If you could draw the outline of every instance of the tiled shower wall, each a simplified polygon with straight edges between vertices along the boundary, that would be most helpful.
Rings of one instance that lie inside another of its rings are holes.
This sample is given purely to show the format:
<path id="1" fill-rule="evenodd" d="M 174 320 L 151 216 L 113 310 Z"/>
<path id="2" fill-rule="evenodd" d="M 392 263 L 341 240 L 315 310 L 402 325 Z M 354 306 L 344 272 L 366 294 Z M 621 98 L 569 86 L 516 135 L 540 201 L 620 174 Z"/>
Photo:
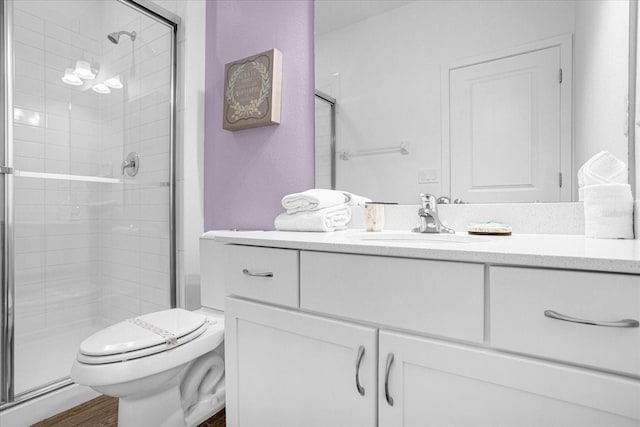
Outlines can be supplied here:
<path id="1" fill-rule="evenodd" d="M 90 205 L 99 201 L 98 185 L 90 183 L 15 177 L 16 289 L 16 330 L 17 342 L 26 335 L 92 320 L 97 311 L 98 279 L 98 234 L 94 224 L 97 213 Z M 97 94 L 82 92 L 63 83 L 61 79 L 66 67 L 72 67 L 81 56 L 97 56 L 100 45 L 97 40 L 80 33 L 79 28 L 66 27 L 33 14 L 32 3 L 19 1 L 14 4 L 15 43 L 14 128 L 14 167 L 21 171 L 67 174 L 91 174 L 98 158 L 99 140 L 100 100 Z"/>
<path id="2" fill-rule="evenodd" d="M 76 17 L 65 16 L 63 12 L 52 15 L 38 9 L 34 2 L 17 0 L 14 5 L 15 41 L 14 135 L 15 167 L 19 171 L 56 173 L 121 179 L 120 164 L 128 152 L 137 151 L 142 163 L 138 175 L 119 184 L 15 177 L 16 259 L 16 334 L 20 339 L 59 328 L 68 329 L 71 323 L 90 324 L 96 327 L 144 312 L 169 307 L 169 228 L 168 224 L 169 178 L 169 29 L 116 2 L 94 2 Z M 120 73 L 126 87 L 101 96 L 85 86 L 73 87 L 60 81 L 66 67 L 74 67 L 77 59 L 87 59 L 100 69 L 98 80 Z M 125 36 L 117 46 L 107 41 L 106 34 L 112 31 L 134 29 L 139 35 L 134 45 Z"/>
<path id="3" fill-rule="evenodd" d="M 138 14 L 132 14 L 129 8 L 112 8 L 103 19 L 111 24 L 105 27 L 106 33 L 119 30 L 136 31 L 137 38 L 133 45 L 127 37 L 123 36 L 120 44 L 114 45 L 104 37 L 104 62 L 111 64 L 112 72 L 120 75 L 125 86 L 119 96 L 103 98 L 111 120 L 103 127 L 103 158 L 108 162 L 103 169 L 111 171 L 111 176 L 125 179 L 125 185 L 102 184 L 103 203 L 111 208 L 103 209 L 100 218 L 100 271 L 101 283 L 100 316 L 110 323 L 147 312 L 170 308 L 169 212 L 170 118 L 170 60 L 171 36 L 169 28 Z M 140 168 L 136 177 L 121 174 L 120 165 L 129 152 L 139 153 Z"/>

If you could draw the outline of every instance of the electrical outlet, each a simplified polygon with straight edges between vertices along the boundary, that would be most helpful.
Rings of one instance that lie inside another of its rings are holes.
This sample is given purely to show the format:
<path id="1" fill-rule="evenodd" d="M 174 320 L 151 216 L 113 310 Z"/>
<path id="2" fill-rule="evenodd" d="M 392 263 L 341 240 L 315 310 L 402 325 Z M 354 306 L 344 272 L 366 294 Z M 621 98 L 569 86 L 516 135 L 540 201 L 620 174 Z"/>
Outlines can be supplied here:
<path id="1" fill-rule="evenodd" d="M 420 169 L 419 171 L 418 182 L 420 184 L 426 184 L 437 183 L 439 182 L 438 175 L 438 171 L 434 169 Z"/>

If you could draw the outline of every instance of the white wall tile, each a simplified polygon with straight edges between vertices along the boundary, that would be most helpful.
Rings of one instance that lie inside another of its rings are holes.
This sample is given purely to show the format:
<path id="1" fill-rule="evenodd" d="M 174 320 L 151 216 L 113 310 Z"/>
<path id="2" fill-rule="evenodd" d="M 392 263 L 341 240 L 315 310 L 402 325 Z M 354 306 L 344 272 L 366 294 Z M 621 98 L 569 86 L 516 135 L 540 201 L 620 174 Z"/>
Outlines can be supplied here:
<path id="1" fill-rule="evenodd" d="M 43 34 L 44 32 L 44 22 L 42 19 L 35 16 L 22 10 L 21 9 L 21 2 L 15 2 L 13 14 L 14 18 L 14 23 L 16 27 L 21 27 Z"/>
<path id="2" fill-rule="evenodd" d="M 24 76 L 15 76 L 14 83 L 14 91 L 28 95 L 36 96 L 41 95 L 44 91 L 45 86 L 45 82 L 41 79 L 36 79 Z"/>
<path id="3" fill-rule="evenodd" d="M 16 60 L 20 60 L 34 64 L 36 66 L 44 66 L 45 60 L 45 51 L 41 49 L 16 41 L 14 44 L 14 55 Z"/>
<path id="4" fill-rule="evenodd" d="M 43 143 L 38 141 L 29 141 L 14 139 L 14 154 L 18 156 L 25 157 L 29 157 L 42 159 L 44 156 L 45 147 Z"/>

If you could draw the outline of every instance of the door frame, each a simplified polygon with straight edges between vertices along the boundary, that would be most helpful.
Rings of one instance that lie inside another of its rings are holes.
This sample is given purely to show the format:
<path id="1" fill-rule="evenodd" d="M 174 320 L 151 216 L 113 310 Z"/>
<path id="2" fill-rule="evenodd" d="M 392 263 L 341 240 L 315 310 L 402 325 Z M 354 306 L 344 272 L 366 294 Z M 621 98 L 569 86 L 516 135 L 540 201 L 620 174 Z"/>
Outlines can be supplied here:
<path id="1" fill-rule="evenodd" d="M 517 46 L 494 52 L 457 60 L 442 65 L 441 70 L 441 152 L 442 188 L 451 197 L 450 120 L 450 73 L 454 70 L 519 55 L 555 47 L 560 47 L 560 64 L 563 71 L 560 89 L 560 112 L 561 116 L 560 137 L 560 171 L 563 181 L 560 190 L 560 201 L 572 201 L 574 180 L 574 166 L 572 161 L 574 154 L 572 105 L 573 81 L 572 59 L 573 55 L 573 34 L 565 34 L 559 36 L 545 39 Z"/>

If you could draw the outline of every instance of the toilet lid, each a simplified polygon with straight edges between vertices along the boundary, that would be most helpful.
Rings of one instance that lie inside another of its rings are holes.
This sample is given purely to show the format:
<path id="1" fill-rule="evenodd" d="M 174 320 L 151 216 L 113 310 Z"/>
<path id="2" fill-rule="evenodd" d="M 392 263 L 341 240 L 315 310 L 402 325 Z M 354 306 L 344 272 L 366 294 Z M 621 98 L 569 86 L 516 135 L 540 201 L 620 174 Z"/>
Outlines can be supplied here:
<path id="1" fill-rule="evenodd" d="M 148 314 L 124 321 L 101 330 L 83 341 L 80 346 L 79 353 L 86 356 L 99 357 L 109 356 L 139 351 L 149 348 L 169 349 L 188 340 L 183 339 L 193 335 L 192 340 L 206 330 L 207 318 L 200 314 L 177 308 Z"/>

